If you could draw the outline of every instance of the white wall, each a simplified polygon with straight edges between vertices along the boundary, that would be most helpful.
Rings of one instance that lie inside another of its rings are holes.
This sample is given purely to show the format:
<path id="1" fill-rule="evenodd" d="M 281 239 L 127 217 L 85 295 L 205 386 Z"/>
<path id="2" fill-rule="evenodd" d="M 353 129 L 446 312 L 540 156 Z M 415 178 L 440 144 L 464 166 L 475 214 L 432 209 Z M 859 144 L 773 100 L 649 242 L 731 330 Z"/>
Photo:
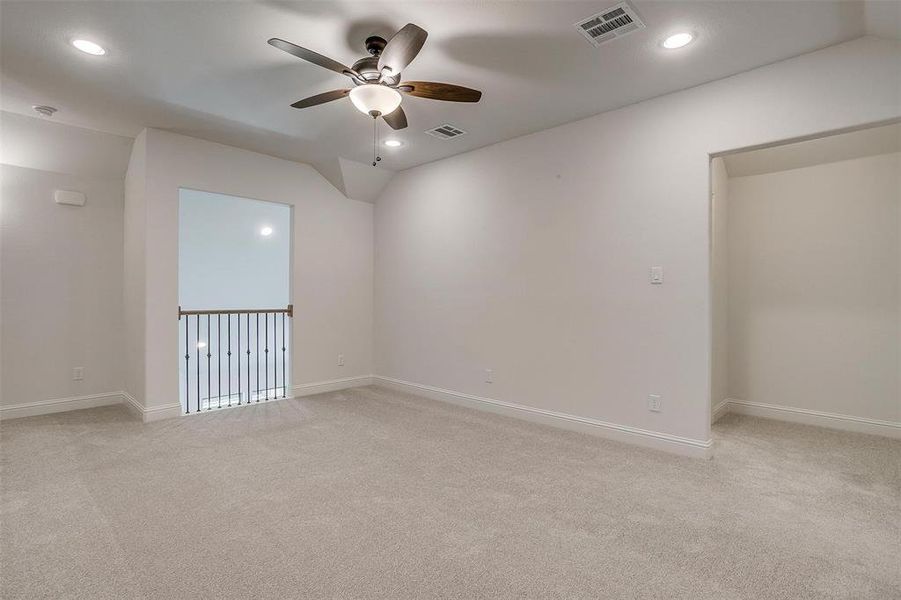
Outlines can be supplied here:
<path id="1" fill-rule="evenodd" d="M 146 302 L 145 298 L 146 282 L 146 203 L 145 184 L 146 162 L 146 135 L 143 131 L 134 141 L 124 183 L 124 225 L 123 254 L 124 271 L 123 278 L 123 312 L 125 339 L 124 373 L 125 383 L 124 391 L 140 405 L 144 405 L 145 391 L 145 362 Z"/>
<path id="2" fill-rule="evenodd" d="M 901 153 L 870 157 L 729 180 L 728 394 L 732 399 L 901 423 L 901 387 L 899 361 L 901 354 L 901 293 L 901 230 Z"/>
<path id="3" fill-rule="evenodd" d="M 709 438 L 710 357 L 710 154 L 901 116 L 898 42 L 865 38 L 732 77 L 402 172 L 389 185 L 376 204 L 375 344 L 377 374 L 470 394 L 688 438 L 704 444 Z M 649 286 L 648 267 L 665 266 L 666 284 Z M 663 413 L 648 412 L 645 401 L 649 392 L 663 395 Z M 495 383 L 484 383 L 485 368 L 495 369 Z"/>
<path id="4" fill-rule="evenodd" d="M 729 283 L 728 242 L 729 178 L 723 158 L 717 157 L 711 161 L 711 307 L 712 314 L 711 397 L 711 408 L 715 409 L 719 404 L 729 398 L 728 380 L 728 295 Z M 710 415 L 715 419 L 717 415 Z"/>
<path id="5" fill-rule="evenodd" d="M 0 321 L 2 325 L 2 382 L 0 406 L 7 407 L 112 393 L 109 401 L 118 401 L 118 393 L 123 387 L 122 368 L 123 342 L 122 291 L 123 179 L 72 175 L 3 164 L 0 168 L 2 207 L 0 214 L 0 251 L 3 279 Z M 57 189 L 80 191 L 87 195 L 85 207 L 56 205 L 52 196 Z M 84 380 L 72 381 L 72 368 L 84 367 Z M 19 409 L 7 411 L 9 417 L 25 414 Z M 67 408 L 87 406 L 76 402 L 60 405 Z"/>
<path id="6" fill-rule="evenodd" d="M 146 362 L 144 409 L 167 415 L 178 410 L 178 236 L 178 189 L 183 187 L 294 205 L 293 303 L 296 307 L 292 333 L 294 344 L 292 380 L 295 385 L 370 374 L 372 357 L 372 299 L 373 275 L 372 204 L 347 199 L 311 167 L 231 147 L 148 128 L 144 133 L 146 144 L 146 168 L 143 191 L 146 196 L 145 284 Z M 337 353 L 345 354 L 345 366 L 337 366 Z"/>

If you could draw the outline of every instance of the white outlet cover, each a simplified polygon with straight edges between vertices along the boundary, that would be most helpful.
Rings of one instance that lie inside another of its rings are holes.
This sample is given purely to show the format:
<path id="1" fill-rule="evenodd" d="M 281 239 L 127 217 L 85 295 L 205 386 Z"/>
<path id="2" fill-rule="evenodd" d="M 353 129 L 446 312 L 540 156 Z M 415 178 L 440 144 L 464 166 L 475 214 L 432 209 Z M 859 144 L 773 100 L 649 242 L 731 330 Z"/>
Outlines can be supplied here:
<path id="1" fill-rule="evenodd" d="M 650 394 L 648 397 L 648 410 L 655 412 L 662 412 L 662 400 L 660 395 L 654 394 Z"/>
<path id="2" fill-rule="evenodd" d="M 491 369 L 486 369 L 485 372 L 485 382 L 488 383 L 493 383 L 493 370 Z"/>

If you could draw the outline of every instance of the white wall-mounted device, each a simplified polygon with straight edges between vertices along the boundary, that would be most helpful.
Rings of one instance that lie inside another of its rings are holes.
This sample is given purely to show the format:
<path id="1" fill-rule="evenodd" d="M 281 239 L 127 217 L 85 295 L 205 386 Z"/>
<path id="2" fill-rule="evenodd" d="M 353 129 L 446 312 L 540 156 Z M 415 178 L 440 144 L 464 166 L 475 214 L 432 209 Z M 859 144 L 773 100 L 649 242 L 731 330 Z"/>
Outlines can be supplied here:
<path id="1" fill-rule="evenodd" d="M 85 206 L 86 198 L 84 193 L 74 191 L 56 190 L 54 194 L 54 199 L 57 204 L 61 204 L 77 206 Z"/>

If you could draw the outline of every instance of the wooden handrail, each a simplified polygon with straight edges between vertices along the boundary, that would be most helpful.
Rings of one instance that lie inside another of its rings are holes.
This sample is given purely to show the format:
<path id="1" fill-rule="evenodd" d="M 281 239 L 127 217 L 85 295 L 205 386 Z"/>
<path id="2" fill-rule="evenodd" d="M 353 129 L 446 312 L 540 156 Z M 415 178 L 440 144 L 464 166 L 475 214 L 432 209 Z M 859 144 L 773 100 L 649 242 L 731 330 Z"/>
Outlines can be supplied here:
<path id="1" fill-rule="evenodd" d="M 183 310 L 179 305 L 179 321 L 182 315 L 215 315 L 238 314 L 253 314 L 276 313 L 283 313 L 293 318 L 293 304 L 288 304 L 286 308 L 274 309 L 226 309 L 204 310 Z"/>

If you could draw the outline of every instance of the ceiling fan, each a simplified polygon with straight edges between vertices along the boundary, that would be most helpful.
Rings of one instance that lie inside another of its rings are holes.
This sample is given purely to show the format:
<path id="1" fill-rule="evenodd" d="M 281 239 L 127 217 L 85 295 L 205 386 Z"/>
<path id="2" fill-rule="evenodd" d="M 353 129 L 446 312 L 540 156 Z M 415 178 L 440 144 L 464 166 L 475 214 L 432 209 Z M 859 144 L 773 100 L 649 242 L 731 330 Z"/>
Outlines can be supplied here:
<path id="1" fill-rule="evenodd" d="M 351 68 L 315 52 L 278 38 L 268 40 L 269 44 L 306 61 L 347 76 L 351 79 L 354 87 L 329 91 L 306 98 L 290 105 L 297 109 L 307 108 L 349 96 L 355 108 L 377 120 L 380 115 L 390 127 L 396 130 L 407 127 L 407 118 L 401 106 L 402 93 L 421 98 L 458 102 L 478 102 L 482 96 L 480 91 L 452 84 L 418 81 L 401 81 L 401 73 L 417 56 L 428 35 L 425 30 L 411 23 L 406 25 L 388 40 L 378 36 L 371 36 L 364 41 L 369 56 L 357 60 Z"/>

